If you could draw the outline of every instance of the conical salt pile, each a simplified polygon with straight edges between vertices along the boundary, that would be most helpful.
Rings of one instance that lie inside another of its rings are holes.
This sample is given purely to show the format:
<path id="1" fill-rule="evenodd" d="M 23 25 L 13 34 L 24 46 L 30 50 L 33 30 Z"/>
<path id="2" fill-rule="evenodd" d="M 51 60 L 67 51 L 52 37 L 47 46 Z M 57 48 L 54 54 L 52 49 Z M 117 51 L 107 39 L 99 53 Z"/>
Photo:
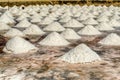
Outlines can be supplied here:
<path id="1" fill-rule="evenodd" d="M 115 19 L 111 19 L 109 22 L 109 26 L 110 25 L 113 27 L 120 27 L 120 22 Z"/>
<path id="2" fill-rule="evenodd" d="M 9 37 L 9 38 L 17 36 L 24 37 L 25 37 L 25 34 L 19 30 L 14 28 L 11 28 L 9 31 L 4 34 L 4 37 Z"/>
<path id="3" fill-rule="evenodd" d="M 0 31 L 5 30 L 9 30 L 11 27 L 6 24 L 2 22 L 0 22 Z"/>
<path id="4" fill-rule="evenodd" d="M 16 25 L 15 27 L 20 28 L 26 28 L 30 26 L 31 25 L 30 21 L 29 23 L 27 19 L 25 19 L 23 20 Z"/>
<path id="5" fill-rule="evenodd" d="M 82 38 L 72 29 L 66 29 L 66 30 L 61 33 L 61 34 L 65 39 L 72 40 L 76 40 Z"/>
<path id="6" fill-rule="evenodd" d="M 97 29 L 90 25 L 85 26 L 83 29 L 82 28 L 79 32 L 78 30 L 78 34 L 83 35 L 101 35 L 101 32 L 97 30 Z"/>
<path id="7" fill-rule="evenodd" d="M 28 18 L 29 16 L 30 18 L 29 14 L 25 13 L 23 13 L 15 20 L 20 21 L 21 21 Z"/>
<path id="8" fill-rule="evenodd" d="M 67 21 L 71 20 L 71 17 L 69 16 L 65 16 L 65 17 L 60 19 L 59 22 L 64 23 L 69 22 Z"/>
<path id="9" fill-rule="evenodd" d="M 29 42 L 24 39 L 20 37 L 15 37 L 11 39 L 6 43 L 6 45 L 3 50 L 4 52 L 8 53 L 19 54 L 23 53 L 34 52 L 38 50 L 38 48 L 37 48 Z"/>
<path id="10" fill-rule="evenodd" d="M 69 27 L 73 28 L 77 28 L 85 26 L 84 25 L 78 21 L 74 19 L 69 20 L 65 25 L 64 23 L 64 27 L 68 27 L 71 28 Z"/>
<path id="11" fill-rule="evenodd" d="M 44 32 L 36 25 L 31 25 L 31 26 L 27 28 L 22 32 L 25 33 L 27 35 L 42 35 L 46 33 Z"/>
<path id="12" fill-rule="evenodd" d="M 55 21 L 48 17 L 44 18 L 40 23 L 40 25 L 48 25 L 52 23 L 53 22 Z"/>
<path id="13" fill-rule="evenodd" d="M 66 46 L 70 44 L 67 40 L 64 39 L 61 35 L 56 32 L 53 32 L 50 34 L 45 38 L 43 40 L 39 42 L 40 45 L 49 46 Z"/>
<path id="14" fill-rule="evenodd" d="M 8 24 L 14 24 L 16 22 L 14 20 L 5 14 L 3 14 L 0 18 L 0 22 L 1 22 Z"/>
<path id="15" fill-rule="evenodd" d="M 97 25 L 99 23 L 97 21 L 92 18 L 89 18 L 83 22 L 84 24 L 89 25 Z"/>
<path id="16" fill-rule="evenodd" d="M 101 31 L 109 31 L 116 30 L 114 28 L 110 26 L 107 22 L 103 22 L 101 23 L 95 27 L 97 29 Z"/>
<path id="17" fill-rule="evenodd" d="M 10 11 L 7 10 L 4 14 L 5 14 L 11 18 L 14 19 L 14 18 Z"/>
<path id="18" fill-rule="evenodd" d="M 103 16 L 98 16 L 98 17 L 97 21 L 100 22 L 108 22 L 109 20 L 110 19 L 106 16 L 102 15 Z"/>
<path id="19" fill-rule="evenodd" d="M 73 49 L 69 51 L 69 52 L 65 54 L 61 57 L 58 59 L 71 63 L 85 63 L 97 61 L 100 61 L 102 59 L 98 56 L 100 55 L 95 54 L 97 53 L 95 52 L 88 47 L 88 46 L 84 44 L 81 44 L 79 45 Z"/>
<path id="20" fill-rule="evenodd" d="M 43 29 L 43 30 L 48 31 L 64 31 L 65 29 L 61 24 L 57 22 L 54 22 L 50 24 Z"/>
<path id="21" fill-rule="evenodd" d="M 37 23 L 41 22 L 41 19 L 38 17 L 34 18 L 30 21 L 33 23 Z"/>
<path id="22" fill-rule="evenodd" d="M 89 18 L 88 17 L 86 14 L 82 14 L 76 19 L 79 21 L 84 21 Z"/>
<path id="23" fill-rule="evenodd" d="M 109 46 L 120 46 L 120 36 L 115 33 L 112 33 L 110 34 L 106 37 L 100 41 L 98 43 L 102 45 Z"/>

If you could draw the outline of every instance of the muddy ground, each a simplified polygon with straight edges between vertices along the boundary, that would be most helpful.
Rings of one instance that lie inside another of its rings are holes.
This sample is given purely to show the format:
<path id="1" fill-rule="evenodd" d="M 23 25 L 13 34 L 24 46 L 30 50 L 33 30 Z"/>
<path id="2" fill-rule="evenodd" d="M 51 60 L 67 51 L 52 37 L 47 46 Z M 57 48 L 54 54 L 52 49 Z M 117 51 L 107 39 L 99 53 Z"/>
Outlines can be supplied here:
<path id="1" fill-rule="evenodd" d="M 96 43 L 106 36 L 94 37 L 86 37 L 82 38 L 82 40 L 75 41 L 71 41 L 72 43 L 72 44 L 66 47 L 47 47 L 38 45 L 37 43 L 39 40 L 31 43 L 35 44 L 38 48 L 39 46 L 39 51 L 33 54 L 23 54 L 19 55 L 7 54 L 3 52 L 2 53 L 3 46 L 4 48 L 6 41 L 7 43 L 7 39 L 1 36 L 0 39 L 0 80 L 12 80 L 9 78 L 17 74 L 21 74 L 24 73 L 24 78 L 19 80 L 120 80 L 120 47 L 104 47 Z M 88 63 L 84 64 L 70 64 L 62 61 L 58 61 L 57 58 L 63 55 L 71 49 L 81 43 L 85 43 L 86 44 L 92 49 L 97 52 L 100 57 L 101 57 L 103 61 L 99 62 Z M 16 80 L 15 78 L 14 80 Z"/>

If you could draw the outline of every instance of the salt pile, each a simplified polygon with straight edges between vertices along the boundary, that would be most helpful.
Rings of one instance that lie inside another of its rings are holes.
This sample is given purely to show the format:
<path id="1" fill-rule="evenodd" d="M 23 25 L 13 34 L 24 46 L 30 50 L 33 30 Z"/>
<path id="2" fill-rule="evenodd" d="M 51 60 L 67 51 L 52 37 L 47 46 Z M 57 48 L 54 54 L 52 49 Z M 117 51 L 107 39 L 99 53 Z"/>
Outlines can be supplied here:
<path id="1" fill-rule="evenodd" d="M 3 13 L 12 19 L 14 19 L 14 18 L 10 11 L 7 10 L 7 11 Z"/>
<path id="2" fill-rule="evenodd" d="M 32 24 L 26 19 L 25 19 L 21 21 L 14 27 L 21 28 L 26 28 L 30 26 Z"/>
<path id="3" fill-rule="evenodd" d="M 66 46 L 70 44 L 67 40 L 64 39 L 61 35 L 56 32 L 53 32 L 50 34 L 45 38 L 43 40 L 39 42 L 40 45 L 49 46 Z"/>
<path id="4" fill-rule="evenodd" d="M 61 57 L 60 56 L 60 60 L 62 60 L 66 62 L 73 63 L 86 63 L 95 61 L 99 61 L 102 59 L 98 56 L 100 55 L 95 54 L 97 53 L 95 52 L 88 47 L 88 46 L 84 44 L 81 44 L 71 50 L 67 53 L 65 54 Z"/>
<path id="5" fill-rule="evenodd" d="M 45 31 L 59 31 L 57 32 L 61 31 L 64 31 L 65 29 L 61 24 L 57 22 L 54 22 L 50 24 L 43 29 Z"/>
<path id="6" fill-rule="evenodd" d="M 25 34 L 19 30 L 14 28 L 12 28 L 2 36 L 6 37 L 10 37 L 9 38 L 17 36 L 24 37 L 25 37 Z"/>
<path id="7" fill-rule="evenodd" d="M 86 14 L 82 14 L 76 19 L 79 21 L 84 21 L 89 18 L 88 17 Z"/>
<path id="8" fill-rule="evenodd" d="M 41 22 L 41 19 L 38 17 L 34 18 L 30 21 L 33 23 L 37 23 Z"/>
<path id="9" fill-rule="evenodd" d="M 37 25 L 31 25 L 30 27 L 26 28 L 23 32 L 24 34 L 29 35 L 44 35 L 46 33 L 40 29 Z"/>
<path id="10" fill-rule="evenodd" d="M 113 27 L 120 27 L 120 22 L 115 19 L 111 19 L 109 22 L 109 26 L 110 25 Z"/>
<path id="11" fill-rule="evenodd" d="M 11 39 L 6 43 L 6 45 L 3 50 L 4 52 L 8 53 L 19 54 L 23 53 L 34 52 L 38 50 L 38 48 L 37 48 L 29 42 L 24 39 L 20 37 L 15 37 Z"/>
<path id="12" fill-rule="evenodd" d="M 97 25 L 99 23 L 97 21 L 92 18 L 89 18 L 83 22 L 84 24 L 89 25 Z"/>
<path id="13" fill-rule="evenodd" d="M 101 15 L 99 17 L 98 15 L 97 21 L 100 22 L 108 22 L 109 20 L 109 18 L 107 16 Z"/>
<path id="14" fill-rule="evenodd" d="M 75 28 L 84 27 L 84 25 L 78 21 L 74 19 L 69 20 L 66 24 L 62 25 L 65 27 L 71 28 Z"/>
<path id="15" fill-rule="evenodd" d="M 11 27 L 6 24 L 2 22 L 0 22 L 0 31 L 5 30 L 9 30 Z"/>
<path id="16" fill-rule="evenodd" d="M 59 20 L 59 22 L 64 23 L 69 22 L 67 21 L 71 20 L 71 17 L 70 16 L 66 16 L 62 18 Z"/>
<path id="17" fill-rule="evenodd" d="M 112 33 L 110 34 L 106 37 L 100 41 L 98 43 L 102 45 L 109 46 L 120 46 L 120 36 L 115 33 Z"/>
<path id="18" fill-rule="evenodd" d="M 48 25 L 52 23 L 53 22 L 55 21 L 48 17 L 45 18 L 38 24 L 43 25 Z"/>
<path id="19" fill-rule="evenodd" d="M 0 18 L 0 22 L 2 22 L 8 24 L 14 24 L 15 23 L 14 19 L 11 18 L 5 14 L 3 14 Z"/>
<path id="20" fill-rule="evenodd" d="M 78 34 L 83 35 L 101 35 L 101 32 L 100 32 L 95 28 L 91 25 L 88 25 L 86 26 L 82 29 L 79 31 L 78 30 Z"/>
<path id="21" fill-rule="evenodd" d="M 66 29 L 66 30 L 61 33 L 61 34 L 65 39 L 72 40 L 77 40 L 81 38 L 73 29 Z"/>
<path id="22" fill-rule="evenodd" d="M 29 14 L 28 14 L 24 12 L 25 13 L 23 13 L 15 20 L 20 21 L 21 21 L 28 18 L 29 16 L 30 18 Z"/>
<path id="23" fill-rule="evenodd" d="M 107 22 L 103 22 L 99 24 L 95 27 L 95 28 L 101 31 L 110 31 L 115 30 L 112 26 L 111 28 L 111 24 L 110 26 Z"/>

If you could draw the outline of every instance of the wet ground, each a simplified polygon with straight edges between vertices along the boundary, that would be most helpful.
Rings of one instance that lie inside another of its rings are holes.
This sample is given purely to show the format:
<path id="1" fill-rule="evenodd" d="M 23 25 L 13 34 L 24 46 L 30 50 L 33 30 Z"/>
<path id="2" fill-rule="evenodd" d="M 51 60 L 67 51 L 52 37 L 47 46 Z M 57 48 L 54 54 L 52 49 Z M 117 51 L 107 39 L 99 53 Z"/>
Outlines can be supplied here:
<path id="1" fill-rule="evenodd" d="M 120 80 L 120 47 L 104 47 L 97 44 L 98 40 L 99 41 L 106 36 L 94 37 L 86 37 L 82 38 L 82 40 L 75 41 L 71 41 L 72 43 L 72 44 L 66 47 L 44 47 L 37 44 L 36 43 L 42 38 L 35 40 L 37 41 L 33 40 L 34 42 L 30 41 L 34 44 L 38 47 L 39 47 L 39 51 L 33 54 L 23 54 L 19 55 L 7 54 L 3 53 L 2 50 L 7 40 L 3 37 L 1 35 L 0 40 L 0 80 L 11 80 L 13 79 L 9 79 L 15 75 L 22 74 L 24 75 L 19 75 L 23 77 L 24 78 L 19 80 Z M 88 46 L 99 54 L 103 61 L 99 62 L 88 63 L 84 64 L 71 64 L 57 60 L 58 58 L 59 57 L 63 55 L 71 49 L 81 43 L 86 43 Z M 42 39 L 44 37 L 43 35 Z M 18 78 L 14 79 L 15 80 Z"/>

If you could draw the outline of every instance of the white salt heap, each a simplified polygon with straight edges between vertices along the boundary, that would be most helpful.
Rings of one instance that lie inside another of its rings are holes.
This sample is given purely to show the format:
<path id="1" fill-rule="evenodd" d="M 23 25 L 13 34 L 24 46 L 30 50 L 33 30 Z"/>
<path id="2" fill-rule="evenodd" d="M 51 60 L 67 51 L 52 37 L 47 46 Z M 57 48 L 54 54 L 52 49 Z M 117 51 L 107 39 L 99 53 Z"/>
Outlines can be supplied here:
<path id="1" fill-rule="evenodd" d="M 88 47 L 88 46 L 84 44 L 81 44 L 71 50 L 67 53 L 65 54 L 61 57 L 59 59 L 69 63 L 87 63 L 95 61 L 99 61 L 102 59 L 98 56 L 100 55 L 95 54 L 97 53 L 95 52 Z"/>
<path id="2" fill-rule="evenodd" d="M 34 18 L 30 21 L 33 23 L 37 23 L 41 22 L 41 19 L 38 17 Z"/>
<path id="3" fill-rule="evenodd" d="M 25 33 L 27 35 L 44 35 L 46 33 L 40 29 L 37 25 L 31 25 L 31 26 L 27 28 L 22 32 Z"/>
<path id="4" fill-rule="evenodd" d="M 26 28 L 30 26 L 32 24 L 26 19 L 25 19 L 21 21 L 14 27 L 21 28 Z"/>
<path id="5" fill-rule="evenodd" d="M 64 31 L 65 29 L 61 24 L 57 22 L 54 22 L 50 24 L 43 29 L 45 31 Z"/>
<path id="6" fill-rule="evenodd" d="M 97 25 L 99 23 L 97 21 L 92 18 L 89 18 L 83 22 L 84 24 L 89 25 Z"/>
<path id="7" fill-rule="evenodd" d="M 120 36 L 115 33 L 112 33 L 110 34 L 106 37 L 100 41 L 98 43 L 102 45 L 109 46 L 120 46 Z"/>
<path id="8" fill-rule="evenodd" d="M 2 22 L 8 24 L 14 24 L 15 23 L 14 19 L 10 18 L 8 15 L 4 14 L 0 17 L 0 22 Z"/>
<path id="9" fill-rule="evenodd" d="M 29 16 L 30 18 L 29 14 L 28 14 L 24 12 L 25 13 L 21 12 L 23 13 L 15 20 L 20 21 L 21 21 L 28 18 Z"/>
<path id="10" fill-rule="evenodd" d="M 109 22 L 109 26 L 110 25 L 113 27 L 120 27 L 120 22 L 115 19 L 111 19 Z"/>
<path id="11" fill-rule="evenodd" d="M 7 10 L 7 11 L 3 13 L 5 14 L 11 18 L 14 19 L 14 18 L 10 11 Z"/>
<path id="12" fill-rule="evenodd" d="M 109 21 L 109 17 L 103 15 L 99 15 L 101 16 L 98 16 L 97 21 L 100 22 L 108 22 Z"/>
<path id="13" fill-rule="evenodd" d="M 95 28 L 101 31 L 108 31 L 115 30 L 113 27 L 106 22 L 101 22 L 103 23 L 98 24 Z"/>
<path id="14" fill-rule="evenodd" d="M 18 54 L 31 52 L 35 52 L 39 49 L 37 48 L 32 44 L 24 39 L 20 37 L 15 37 L 11 39 L 6 43 L 6 45 L 3 50 L 4 52 L 9 53 Z"/>
<path id="15" fill-rule="evenodd" d="M 21 31 L 17 29 L 13 28 L 12 28 L 2 36 L 6 37 L 10 37 L 9 38 L 17 36 L 24 37 L 25 37 L 25 34 Z"/>
<path id="16" fill-rule="evenodd" d="M 48 17 L 45 18 L 40 22 L 40 25 L 47 25 L 55 21 Z"/>
<path id="17" fill-rule="evenodd" d="M 59 22 L 64 23 L 69 22 L 67 21 L 71 20 L 71 17 L 70 16 L 66 16 L 62 18 L 59 20 Z"/>
<path id="18" fill-rule="evenodd" d="M 84 21 L 89 18 L 88 17 L 86 14 L 82 14 L 76 19 L 79 21 Z"/>
<path id="19" fill-rule="evenodd" d="M 66 24 L 65 24 L 62 26 L 70 28 L 71 26 L 71 28 L 75 28 L 84 27 L 84 25 L 78 21 L 74 19 L 69 20 Z"/>
<path id="20" fill-rule="evenodd" d="M 45 38 L 43 40 L 39 42 L 40 45 L 47 46 L 66 46 L 70 44 L 67 40 L 64 39 L 61 35 L 56 32 L 53 32 L 50 34 Z"/>
<path id="21" fill-rule="evenodd" d="M 78 34 L 83 35 L 101 35 L 101 32 L 99 31 L 91 25 L 88 25 L 86 26 L 82 29 L 79 31 L 78 30 Z"/>
<path id="22" fill-rule="evenodd" d="M 11 27 L 6 24 L 2 22 L 0 22 L 0 31 L 5 30 L 9 30 Z"/>
<path id="23" fill-rule="evenodd" d="M 65 39 L 72 40 L 76 40 L 82 38 L 72 29 L 66 29 L 66 30 L 61 33 L 61 34 Z"/>

